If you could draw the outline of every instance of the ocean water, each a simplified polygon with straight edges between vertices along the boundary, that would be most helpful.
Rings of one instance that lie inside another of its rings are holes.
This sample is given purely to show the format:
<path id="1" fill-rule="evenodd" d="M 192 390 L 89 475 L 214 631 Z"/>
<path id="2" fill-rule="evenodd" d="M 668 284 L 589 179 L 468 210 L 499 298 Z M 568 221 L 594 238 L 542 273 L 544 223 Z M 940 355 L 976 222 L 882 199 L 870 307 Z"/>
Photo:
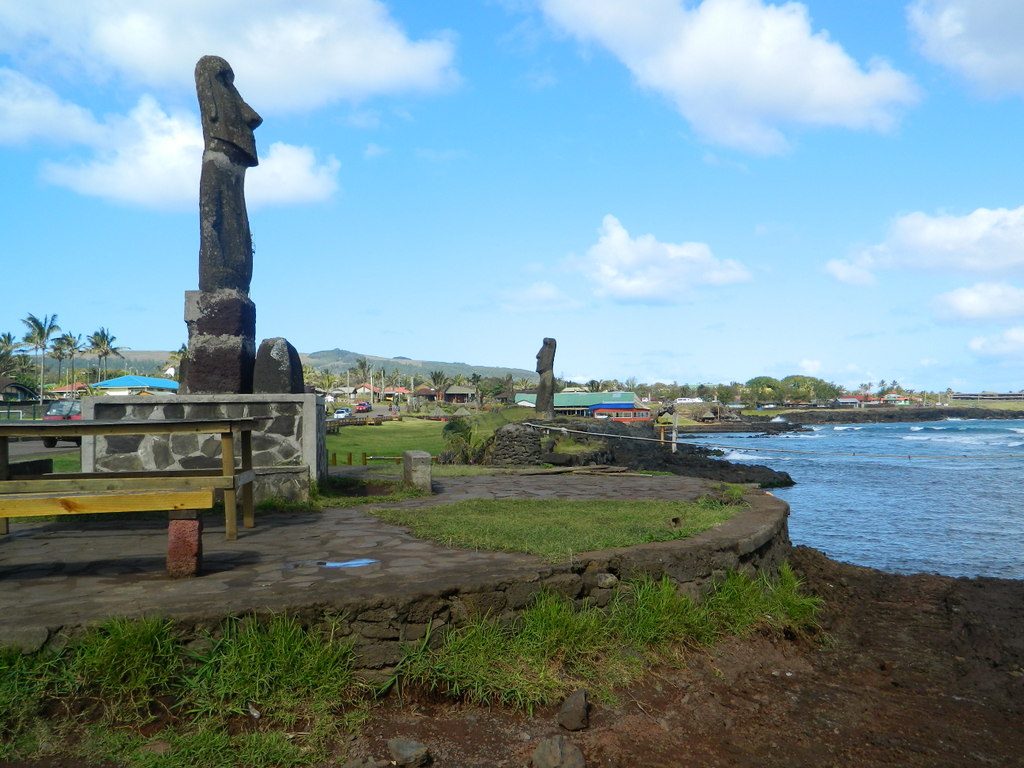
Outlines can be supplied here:
<path id="1" fill-rule="evenodd" d="M 817 425 L 811 431 L 770 437 L 747 434 L 709 435 L 681 439 L 689 443 L 712 444 L 724 448 L 727 460 L 763 464 L 789 473 L 798 485 L 771 491 L 791 505 L 790 530 L 792 541 L 819 549 L 831 558 L 896 573 L 930 572 L 953 576 L 990 576 L 1024 580 L 1024 421 L 951 420 L 926 423 Z M 779 449 L 778 453 L 757 449 Z"/>

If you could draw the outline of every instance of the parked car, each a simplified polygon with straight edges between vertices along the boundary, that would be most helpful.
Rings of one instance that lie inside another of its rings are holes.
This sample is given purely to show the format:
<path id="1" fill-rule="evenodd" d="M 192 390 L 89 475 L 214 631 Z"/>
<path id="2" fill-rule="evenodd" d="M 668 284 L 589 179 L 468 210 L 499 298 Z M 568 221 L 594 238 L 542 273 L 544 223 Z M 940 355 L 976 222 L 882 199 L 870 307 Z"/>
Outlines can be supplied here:
<path id="1" fill-rule="evenodd" d="M 337 408 L 333 413 L 331 417 L 333 419 L 341 419 L 349 417 L 352 412 L 351 408 L 343 407 L 341 408 Z"/>
<path id="2" fill-rule="evenodd" d="M 81 420 L 81 401 L 73 399 L 71 400 L 60 400 L 52 402 L 42 418 L 46 421 Z M 65 438 L 47 437 L 42 438 L 44 447 L 50 448 L 55 447 L 59 439 L 81 445 L 81 436 L 70 436 Z"/>
<path id="3" fill-rule="evenodd" d="M 355 413 L 367 413 L 372 412 L 372 404 L 369 402 L 361 402 L 356 404 L 355 409 Z"/>

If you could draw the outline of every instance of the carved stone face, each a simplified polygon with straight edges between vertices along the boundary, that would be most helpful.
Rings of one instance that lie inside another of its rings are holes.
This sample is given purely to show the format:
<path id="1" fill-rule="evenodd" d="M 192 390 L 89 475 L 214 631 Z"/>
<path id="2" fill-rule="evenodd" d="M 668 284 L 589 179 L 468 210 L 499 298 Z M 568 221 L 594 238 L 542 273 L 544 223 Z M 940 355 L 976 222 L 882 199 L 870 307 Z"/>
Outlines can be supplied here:
<path id="1" fill-rule="evenodd" d="M 556 347 L 556 343 L 555 339 L 549 338 L 544 338 L 543 344 L 536 357 L 537 361 L 536 371 L 539 373 L 552 370 Z"/>
<path id="2" fill-rule="evenodd" d="M 237 161 L 246 166 L 256 166 L 258 161 L 253 130 L 262 123 L 262 119 L 241 97 L 234 85 L 234 73 L 227 61 L 217 56 L 204 56 L 198 62 L 194 73 L 206 147 L 214 149 L 219 141 L 236 149 Z"/>

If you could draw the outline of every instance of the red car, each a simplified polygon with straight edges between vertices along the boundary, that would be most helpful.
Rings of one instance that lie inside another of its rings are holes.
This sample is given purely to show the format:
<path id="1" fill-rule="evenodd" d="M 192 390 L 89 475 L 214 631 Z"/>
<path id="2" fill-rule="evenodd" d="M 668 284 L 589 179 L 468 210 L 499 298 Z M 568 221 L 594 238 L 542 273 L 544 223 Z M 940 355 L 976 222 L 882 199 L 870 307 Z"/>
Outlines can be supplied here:
<path id="1" fill-rule="evenodd" d="M 372 404 L 368 402 L 361 402 L 356 404 L 355 409 L 355 413 L 367 413 L 372 412 Z"/>
<path id="2" fill-rule="evenodd" d="M 81 420 L 81 400 L 59 400 L 51 403 L 43 417 L 43 421 Z M 43 437 L 43 447 L 51 448 L 56 446 L 58 438 L 54 437 Z M 59 438 L 80 445 L 82 439 L 78 436 Z"/>

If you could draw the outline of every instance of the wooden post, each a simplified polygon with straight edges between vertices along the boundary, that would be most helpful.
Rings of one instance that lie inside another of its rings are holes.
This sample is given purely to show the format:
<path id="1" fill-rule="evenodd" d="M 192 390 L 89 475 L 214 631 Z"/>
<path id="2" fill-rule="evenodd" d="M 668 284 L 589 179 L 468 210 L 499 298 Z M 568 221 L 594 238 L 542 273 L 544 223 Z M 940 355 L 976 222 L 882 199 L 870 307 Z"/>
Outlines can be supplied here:
<path id="1" fill-rule="evenodd" d="M 364 451 L 362 454 L 362 465 L 367 465 L 367 455 Z"/>
<path id="2" fill-rule="evenodd" d="M 0 439 L 0 481 L 10 479 L 8 437 L 2 436 Z M 8 518 L 2 517 L 0 520 L 0 535 L 7 535 L 9 532 L 9 527 Z"/>
<path id="3" fill-rule="evenodd" d="M 337 456 L 336 452 L 332 452 L 331 455 L 330 465 L 333 466 L 337 466 Z"/>
<path id="4" fill-rule="evenodd" d="M 254 512 L 254 486 L 255 478 L 253 481 L 244 485 L 242 489 L 243 507 L 243 523 L 246 528 L 251 528 L 255 527 Z M 252 434 L 250 430 L 242 430 L 241 435 L 241 452 L 242 456 L 241 467 L 243 473 L 253 469 L 252 452 Z"/>
<path id="5" fill-rule="evenodd" d="M 237 500 L 236 491 L 233 487 L 223 491 L 225 514 L 225 540 L 237 540 Z M 221 433 L 222 467 L 222 476 L 234 478 L 235 473 L 234 460 L 234 442 L 232 432 Z"/>

